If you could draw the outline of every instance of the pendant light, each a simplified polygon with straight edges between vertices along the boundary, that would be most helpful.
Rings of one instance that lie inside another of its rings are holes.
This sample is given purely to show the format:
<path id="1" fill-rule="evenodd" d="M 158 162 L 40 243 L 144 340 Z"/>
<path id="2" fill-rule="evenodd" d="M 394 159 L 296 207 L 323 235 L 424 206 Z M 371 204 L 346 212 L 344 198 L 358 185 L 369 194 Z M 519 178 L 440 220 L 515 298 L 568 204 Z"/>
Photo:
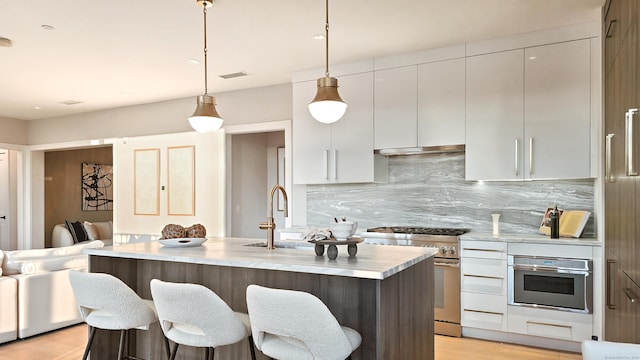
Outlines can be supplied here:
<path id="1" fill-rule="evenodd" d="M 199 133 L 208 133 L 216 131 L 221 127 L 223 120 L 217 112 L 215 107 L 216 103 L 216 98 L 207 94 L 207 44 L 206 19 L 207 9 L 213 5 L 213 0 L 196 0 L 199 6 L 203 7 L 204 21 L 204 72 L 205 88 L 204 95 L 197 96 L 197 106 L 195 112 L 189 118 L 189 123 L 194 130 Z"/>
<path id="2" fill-rule="evenodd" d="M 315 97 L 308 106 L 311 115 L 318 121 L 324 123 L 333 123 L 339 120 L 344 114 L 347 108 L 347 104 L 342 100 L 338 92 L 338 79 L 329 76 L 329 11 L 328 9 L 329 1 L 326 0 L 325 45 L 325 77 L 317 79 L 317 92 Z"/>

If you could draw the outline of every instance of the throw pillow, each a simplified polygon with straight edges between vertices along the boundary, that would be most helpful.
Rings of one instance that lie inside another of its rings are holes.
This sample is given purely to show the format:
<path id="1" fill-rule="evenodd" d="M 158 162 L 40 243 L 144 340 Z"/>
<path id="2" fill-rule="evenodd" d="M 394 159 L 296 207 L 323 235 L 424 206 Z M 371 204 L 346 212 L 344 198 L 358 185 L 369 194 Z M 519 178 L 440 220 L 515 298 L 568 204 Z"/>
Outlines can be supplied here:
<path id="1" fill-rule="evenodd" d="M 84 228 L 85 231 L 89 240 L 98 240 L 100 239 L 99 232 L 96 226 L 93 224 L 89 222 L 85 221 L 83 224 Z"/>
<path id="2" fill-rule="evenodd" d="M 83 225 L 79 221 L 75 222 L 71 222 L 67 220 L 65 220 L 65 225 L 66 223 L 67 228 L 71 234 L 74 241 L 74 243 L 83 242 L 81 241 L 86 241 L 88 238 Z"/>

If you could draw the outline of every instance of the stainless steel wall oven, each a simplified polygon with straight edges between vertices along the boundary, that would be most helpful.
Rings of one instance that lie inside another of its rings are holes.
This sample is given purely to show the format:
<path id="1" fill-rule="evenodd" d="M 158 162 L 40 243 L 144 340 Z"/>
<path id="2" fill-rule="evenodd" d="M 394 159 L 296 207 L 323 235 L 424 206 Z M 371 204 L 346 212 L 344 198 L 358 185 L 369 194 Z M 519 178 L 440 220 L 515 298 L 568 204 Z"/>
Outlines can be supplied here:
<path id="1" fill-rule="evenodd" d="M 508 255 L 508 304 L 516 306 L 527 306 L 559 310 L 583 313 L 592 313 L 593 284 L 592 261 L 587 259 L 574 259 L 513 255 Z"/>

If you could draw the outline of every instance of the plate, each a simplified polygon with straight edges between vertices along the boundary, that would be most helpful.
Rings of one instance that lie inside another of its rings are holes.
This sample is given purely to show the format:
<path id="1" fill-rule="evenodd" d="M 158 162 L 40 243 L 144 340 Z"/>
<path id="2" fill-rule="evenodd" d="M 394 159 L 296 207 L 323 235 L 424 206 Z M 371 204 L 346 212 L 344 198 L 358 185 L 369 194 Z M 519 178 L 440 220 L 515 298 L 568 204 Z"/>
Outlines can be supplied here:
<path id="1" fill-rule="evenodd" d="M 344 245 L 357 244 L 362 242 L 365 240 L 361 237 L 352 237 L 345 240 L 336 240 L 332 239 L 320 240 L 309 240 L 308 242 L 315 244 L 324 245 Z"/>
<path id="2" fill-rule="evenodd" d="M 166 247 L 188 247 L 199 246 L 207 240 L 206 238 L 174 238 L 172 239 L 164 239 L 158 240 L 162 245 Z"/>

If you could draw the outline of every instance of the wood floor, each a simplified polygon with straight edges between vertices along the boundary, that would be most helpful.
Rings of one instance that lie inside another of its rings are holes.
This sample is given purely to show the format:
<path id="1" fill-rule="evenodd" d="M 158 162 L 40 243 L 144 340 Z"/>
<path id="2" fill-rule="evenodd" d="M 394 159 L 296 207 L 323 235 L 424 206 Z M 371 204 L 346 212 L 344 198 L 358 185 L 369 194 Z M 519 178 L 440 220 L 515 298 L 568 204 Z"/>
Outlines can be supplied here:
<path id="1" fill-rule="evenodd" d="M 454 338 L 442 336 L 435 336 L 435 360 L 458 360 L 463 359 L 486 360 L 549 360 L 553 359 L 562 360 L 581 360 L 581 354 L 561 352 L 515 345 L 465 338 Z M 0 359 L 13 360 L 76 360 L 81 359 L 87 337 L 86 325 L 78 325 L 61 330 L 23 340 L 16 341 L 0 345 Z"/>

